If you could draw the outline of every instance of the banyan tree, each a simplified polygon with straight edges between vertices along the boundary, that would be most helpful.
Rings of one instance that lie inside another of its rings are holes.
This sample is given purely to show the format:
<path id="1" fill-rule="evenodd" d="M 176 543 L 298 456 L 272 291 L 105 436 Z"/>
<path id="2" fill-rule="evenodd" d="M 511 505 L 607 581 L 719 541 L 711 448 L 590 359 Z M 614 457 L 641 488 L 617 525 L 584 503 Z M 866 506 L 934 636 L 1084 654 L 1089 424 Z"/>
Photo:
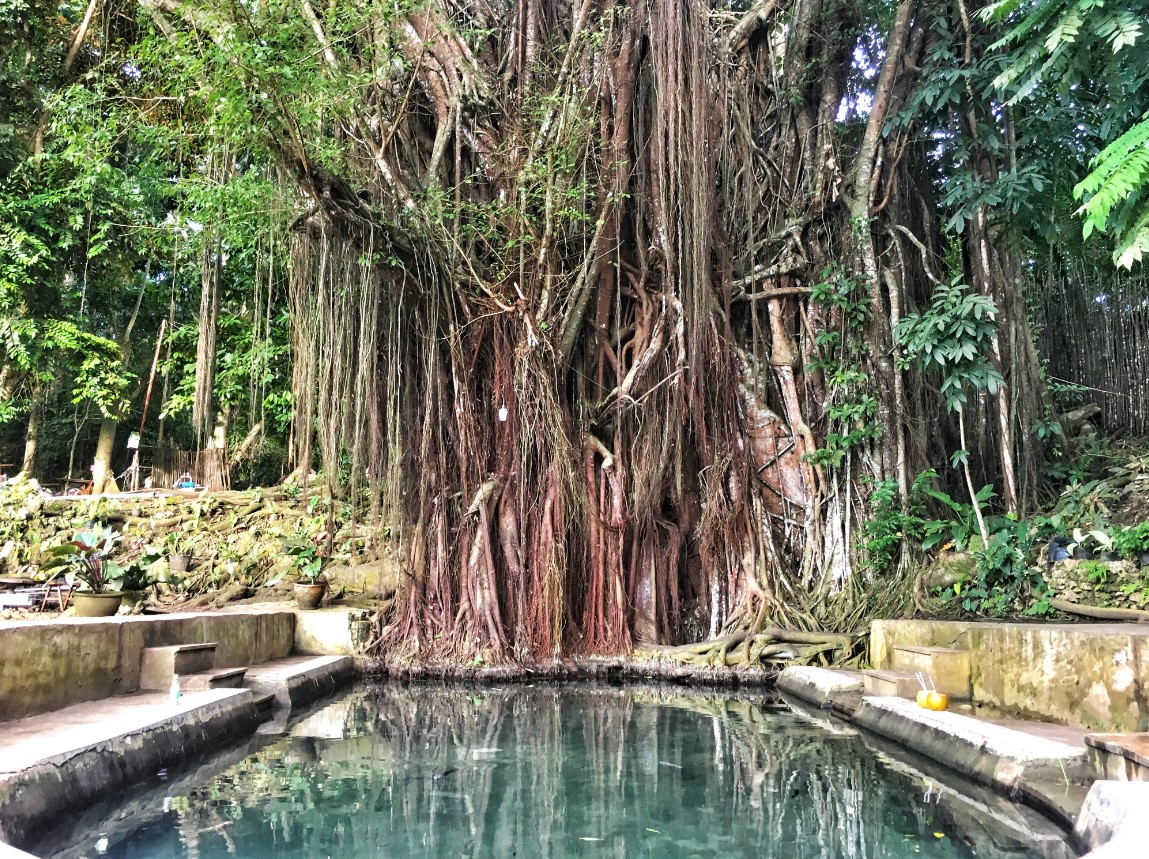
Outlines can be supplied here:
<path id="1" fill-rule="evenodd" d="M 915 475 L 964 447 L 981 451 L 950 483 L 955 494 L 988 475 L 1011 511 L 1033 500 L 1041 453 L 1028 428 L 1041 417 L 1040 375 L 1019 291 L 1022 274 L 985 202 L 972 205 L 956 230 L 942 228 L 938 150 L 975 180 L 991 181 L 1003 165 L 1009 118 L 960 83 L 985 46 L 972 3 L 914 0 L 866 5 L 835 0 L 360 0 L 140 1 L 181 60 L 198 56 L 205 104 L 234 149 L 262 146 L 298 201 L 290 227 L 290 301 L 295 327 L 295 456 L 372 497 L 399 534 L 406 581 L 379 647 L 391 652 L 536 660 L 567 652 L 625 652 L 638 643 L 691 641 L 764 626 L 853 629 L 865 616 L 904 607 L 913 587 L 905 561 L 881 570 L 862 564 L 858 538 L 878 485 L 905 499 Z M 979 320 L 991 324 L 978 383 L 956 401 L 899 346 L 904 323 L 956 283 L 956 296 L 981 296 Z M 931 73 L 956 82 L 957 97 L 930 109 L 918 88 Z"/>

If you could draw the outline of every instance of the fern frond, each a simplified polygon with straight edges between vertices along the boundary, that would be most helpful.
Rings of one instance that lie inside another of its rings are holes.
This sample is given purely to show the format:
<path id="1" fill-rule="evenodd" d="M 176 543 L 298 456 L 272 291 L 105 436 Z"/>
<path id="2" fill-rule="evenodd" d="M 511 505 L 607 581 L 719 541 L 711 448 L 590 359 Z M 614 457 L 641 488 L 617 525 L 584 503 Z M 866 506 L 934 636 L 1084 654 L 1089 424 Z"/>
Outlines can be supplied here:
<path id="1" fill-rule="evenodd" d="M 1143 206 L 1139 216 L 1133 226 L 1121 236 L 1113 253 L 1114 264 L 1119 267 L 1131 268 L 1135 262 L 1140 263 L 1149 252 L 1149 202 Z"/>
<path id="2" fill-rule="evenodd" d="M 1149 184 L 1149 117 L 1145 117 L 1106 148 L 1092 162 L 1093 169 L 1074 189 L 1075 198 L 1086 200 L 1077 213 L 1084 216 L 1083 237 L 1088 238 L 1095 229 L 1104 233 L 1115 207 Z M 1123 258 L 1127 256 L 1126 250 L 1119 247 L 1116 255 Z"/>

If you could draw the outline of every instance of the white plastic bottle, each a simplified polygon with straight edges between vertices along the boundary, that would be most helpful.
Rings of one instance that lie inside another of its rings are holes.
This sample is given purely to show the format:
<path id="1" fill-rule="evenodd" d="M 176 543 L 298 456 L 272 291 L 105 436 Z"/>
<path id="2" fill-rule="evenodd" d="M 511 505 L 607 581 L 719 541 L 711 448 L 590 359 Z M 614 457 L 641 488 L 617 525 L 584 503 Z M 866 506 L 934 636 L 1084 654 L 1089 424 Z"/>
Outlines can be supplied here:
<path id="1" fill-rule="evenodd" d="M 173 678 L 169 694 L 169 703 L 173 706 L 179 705 L 182 695 L 178 675 L 173 675 Z"/>

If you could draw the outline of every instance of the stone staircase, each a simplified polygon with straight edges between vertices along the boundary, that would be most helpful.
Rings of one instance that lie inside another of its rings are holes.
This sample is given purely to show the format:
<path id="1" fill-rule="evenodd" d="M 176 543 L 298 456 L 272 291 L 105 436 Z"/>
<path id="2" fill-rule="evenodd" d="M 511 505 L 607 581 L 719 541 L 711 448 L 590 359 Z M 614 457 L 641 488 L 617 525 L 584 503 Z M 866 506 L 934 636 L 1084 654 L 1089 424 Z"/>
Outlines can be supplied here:
<path id="1" fill-rule="evenodd" d="M 949 647 L 910 645 L 900 645 L 892 647 L 890 668 L 863 670 L 863 689 L 865 695 L 899 697 L 913 699 L 922 687 L 918 679 L 919 674 L 928 678 L 926 683 L 954 700 L 968 700 L 972 697 L 970 663 L 970 656 L 968 650 Z"/>

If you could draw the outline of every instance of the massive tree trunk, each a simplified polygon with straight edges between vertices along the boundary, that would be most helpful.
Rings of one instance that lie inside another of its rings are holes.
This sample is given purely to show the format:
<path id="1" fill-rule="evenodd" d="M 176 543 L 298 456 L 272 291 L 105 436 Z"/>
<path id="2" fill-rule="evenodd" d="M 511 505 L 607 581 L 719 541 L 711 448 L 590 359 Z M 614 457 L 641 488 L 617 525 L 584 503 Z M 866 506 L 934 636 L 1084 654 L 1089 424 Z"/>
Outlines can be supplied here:
<path id="1" fill-rule="evenodd" d="M 851 60 L 867 25 L 857 8 L 830 0 L 757 0 L 737 15 L 698 0 L 445 2 L 336 15 L 305 1 L 274 24 L 296 26 L 316 76 L 357 82 L 357 97 L 326 108 L 322 136 L 341 145 L 345 159 L 325 158 L 283 99 L 265 99 L 277 80 L 232 63 L 278 160 L 304 196 L 291 250 L 296 456 L 309 467 L 314 436 L 329 480 L 349 457 L 353 482 L 367 476 L 376 497 L 390 498 L 411 575 L 381 646 L 405 653 L 541 658 L 566 650 L 625 651 L 637 640 L 663 642 L 739 629 L 746 648 L 762 625 L 852 627 L 872 612 L 899 608 L 911 588 L 897 571 L 880 580 L 857 570 L 857 528 L 874 481 L 895 480 L 903 492 L 940 434 L 930 423 L 937 396 L 908 392 L 891 331 L 904 313 L 928 301 L 938 239 L 923 202 L 911 128 L 884 124 L 905 104 L 937 9 L 905 0 L 897 7 L 867 118 L 841 118 L 850 87 L 867 86 Z M 166 32 L 175 16 L 226 52 L 262 39 L 261 24 L 202 3 L 147 0 Z M 994 271 L 994 289 L 1015 289 Z"/>

